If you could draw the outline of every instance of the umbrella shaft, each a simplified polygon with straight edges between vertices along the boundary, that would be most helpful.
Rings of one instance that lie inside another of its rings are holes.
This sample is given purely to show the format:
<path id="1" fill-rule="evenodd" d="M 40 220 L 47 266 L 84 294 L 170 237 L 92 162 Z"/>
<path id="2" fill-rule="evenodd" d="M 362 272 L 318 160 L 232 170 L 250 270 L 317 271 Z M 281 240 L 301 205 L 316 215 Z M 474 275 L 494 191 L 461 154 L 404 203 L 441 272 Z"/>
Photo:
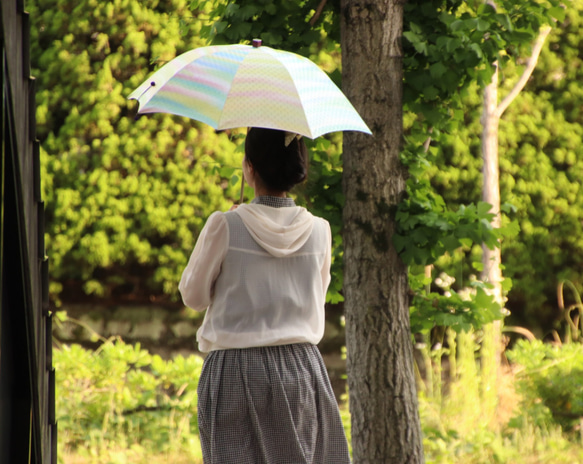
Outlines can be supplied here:
<path id="1" fill-rule="evenodd" d="M 241 182 L 240 199 L 239 204 L 241 204 L 243 203 L 244 191 L 245 180 L 243 174 L 241 177 Z"/>

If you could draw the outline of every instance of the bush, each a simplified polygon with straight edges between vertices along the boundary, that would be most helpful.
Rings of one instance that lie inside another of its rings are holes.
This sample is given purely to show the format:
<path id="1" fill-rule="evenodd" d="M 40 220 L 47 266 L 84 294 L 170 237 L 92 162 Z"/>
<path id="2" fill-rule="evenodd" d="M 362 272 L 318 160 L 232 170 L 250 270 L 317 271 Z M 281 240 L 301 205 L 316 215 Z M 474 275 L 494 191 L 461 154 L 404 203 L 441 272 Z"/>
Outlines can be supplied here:
<path id="1" fill-rule="evenodd" d="M 232 204 L 238 190 L 229 180 L 234 169 L 240 168 L 241 157 L 233 134 L 216 132 L 202 123 L 166 114 L 146 115 L 136 120 L 137 103 L 126 98 L 154 70 L 181 53 L 206 44 L 200 33 L 206 12 L 190 10 L 188 0 L 166 0 L 158 2 L 107 0 L 34 0 L 27 3 L 31 20 L 31 61 L 37 80 L 37 135 L 41 143 L 42 195 L 46 203 L 46 247 L 51 260 L 51 297 L 54 303 L 93 300 L 112 302 L 158 301 L 179 302 L 177 285 L 205 219 L 215 210 L 227 210 Z M 212 8 L 212 2 L 206 2 L 205 8 Z"/>
<path id="2" fill-rule="evenodd" d="M 520 366 L 517 376 L 517 387 L 523 396 L 521 414 L 525 416 L 541 427 L 556 424 L 560 425 L 566 432 L 570 432 L 579 427 L 583 416 L 583 344 L 570 343 L 559 346 L 545 344 L 541 341 L 537 340 L 530 342 L 520 340 L 512 350 L 507 353 L 509 359 Z M 515 422 L 523 418 L 517 418 Z"/>
<path id="3" fill-rule="evenodd" d="M 191 461 L 201 459 L 196 413 L 197 395 L 196 391 L 203 361 L 197 356 L 184 357 L 178 356 L 169 362 L 136 346 L 125 344 L 120 338 L 108 339 L 97 351 L 89 351 L 77 345 L 65 346 L 55 350 L 54 363 L 56 370 L 57 418 L 59 425 L 59 456 L 62 462 L 64 456 L 72 454 L 87 457 L 92 462 L 146 462 L 145 458 L 160 454 L 183 456 Z"/>

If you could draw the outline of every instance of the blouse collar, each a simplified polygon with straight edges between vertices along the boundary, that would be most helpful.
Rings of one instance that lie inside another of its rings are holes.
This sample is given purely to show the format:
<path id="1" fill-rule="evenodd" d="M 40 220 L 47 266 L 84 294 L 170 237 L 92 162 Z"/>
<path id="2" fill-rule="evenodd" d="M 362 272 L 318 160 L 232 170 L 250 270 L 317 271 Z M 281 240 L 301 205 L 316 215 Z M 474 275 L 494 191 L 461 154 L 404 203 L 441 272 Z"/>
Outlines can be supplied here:
<path id="1" fill-rule="evenodd" d="M 266 195 L 254 198 L 251 202 L 251 204 L 260 204 L 276 208 L 285 207 L 292 207 L 296 205 L 293 199 L 289 197 L 278 197 Z"/>

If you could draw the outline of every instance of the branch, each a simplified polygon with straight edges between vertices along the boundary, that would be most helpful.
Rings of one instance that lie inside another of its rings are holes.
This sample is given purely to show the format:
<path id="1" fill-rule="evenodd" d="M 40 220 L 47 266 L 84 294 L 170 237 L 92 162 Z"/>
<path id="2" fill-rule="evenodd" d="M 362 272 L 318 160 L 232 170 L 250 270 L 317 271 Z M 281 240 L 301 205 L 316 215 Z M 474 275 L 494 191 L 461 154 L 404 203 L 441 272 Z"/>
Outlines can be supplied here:
<path id="1" fill-rule="evenodd" d="M 312 17 L 309 22 L 310 26 L 313 26 L 319 18 L 327 2 L 327 0 L 321 0 L 313 16 Z"/>
<path id="2" fill-rule="evenodd" d="M 537 340 L 535 336 L 532 332 L 525 328 L 516 326 L 506 326 L 502 328 L 502 332 L 511 332 L 519 334 L 523 336 L 530 341 L 532 341 Z"/>
<path id="3" fill-rule="evenodd" d="M 532 53 L 522 74 L 519 80 L 507 96 L 502 101 L 495 110 L 495 116 L 499 118 L 501 117 L 503 113 L 525 86 L 529 79 L 537 63 L 541 51 L 545 41 L 551 30 L 551 26 L 546 26 L 541 29 L 537 38 L 534 43 Z"/>

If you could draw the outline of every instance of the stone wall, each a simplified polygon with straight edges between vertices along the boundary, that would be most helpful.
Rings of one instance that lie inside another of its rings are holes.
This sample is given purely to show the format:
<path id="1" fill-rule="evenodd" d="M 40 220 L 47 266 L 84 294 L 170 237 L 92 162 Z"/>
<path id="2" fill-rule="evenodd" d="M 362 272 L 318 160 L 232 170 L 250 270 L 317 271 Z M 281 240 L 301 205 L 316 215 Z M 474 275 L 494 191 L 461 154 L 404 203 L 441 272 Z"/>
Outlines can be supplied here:
<path id="1" fill-rule="evenodd" d="M 143 306 L 66 305 L 63 309 L 67 314 L 69 320 L 54 324 L 53 334 L 58 341 L 65 343 L 77 343 L 87 347 L 93 347 L 99 344 L 103 338 L 118 337 L 131 344 L 139 343 L 142 347 L 167 359 L 178 354 L 187 355 L 197 353 L 195 333 L 202 322 L 202 315 L 195 314 L 187 309 L 179 310 L 162 306 L 151 305 Z"/>
<path id="2" fill-rule="evenodd" d="M 113 306 L 82 304 L 68 304 L 61 309 L 69 316 L 65 322 L 53 322 L 53 335 L 59 342 L 69 344 L 77 343 L 87 348 L 95 348 L 105 339 L 112 337 L 120 337 L 124 342 L 132 344 L 140 343 L 141 347 L 164 358 L 169 359 L 179 354 L 186 356 L 193 354 L 202 355 L 197 349 L 196 332 L 202 323 L 204 313 L 197 313 L 187 308 L 180 309 L 158 305 Z M 324 338 L 319 346 L 327 366 L 337 397 L 344 392 L 345 363 L 341 354 L 341 348 L 344 344 L 344 329 L 338 320 L 343 308 L 330 306 L 327 311 L 327 318 Z"/>

